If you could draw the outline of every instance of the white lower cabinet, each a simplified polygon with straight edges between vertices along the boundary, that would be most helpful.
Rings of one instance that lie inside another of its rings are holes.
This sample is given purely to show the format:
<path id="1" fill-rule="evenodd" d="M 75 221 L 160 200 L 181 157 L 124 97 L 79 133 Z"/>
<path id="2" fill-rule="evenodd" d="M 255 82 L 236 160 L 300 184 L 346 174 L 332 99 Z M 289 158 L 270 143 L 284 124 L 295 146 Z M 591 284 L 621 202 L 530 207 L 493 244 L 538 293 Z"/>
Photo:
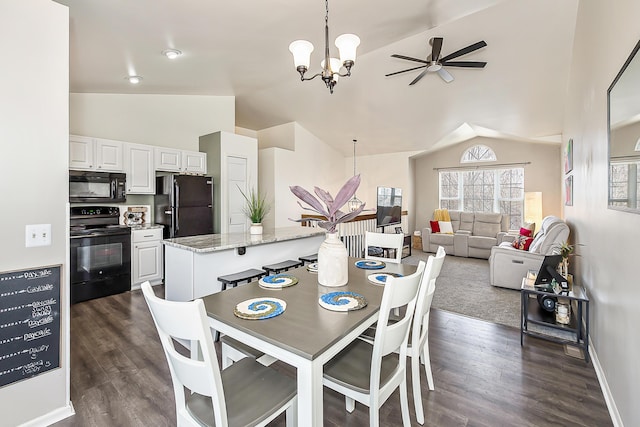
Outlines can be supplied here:
<path id="1" fill-rule="evenodd" d="M 132 230 L 132 290 L 140 288 L 141 283 L 148 280 L 152 285 L 161 283 L 163 278 L 163 261 L 162 228 L 155 228 L 151 229 L 146 229 Z"/>

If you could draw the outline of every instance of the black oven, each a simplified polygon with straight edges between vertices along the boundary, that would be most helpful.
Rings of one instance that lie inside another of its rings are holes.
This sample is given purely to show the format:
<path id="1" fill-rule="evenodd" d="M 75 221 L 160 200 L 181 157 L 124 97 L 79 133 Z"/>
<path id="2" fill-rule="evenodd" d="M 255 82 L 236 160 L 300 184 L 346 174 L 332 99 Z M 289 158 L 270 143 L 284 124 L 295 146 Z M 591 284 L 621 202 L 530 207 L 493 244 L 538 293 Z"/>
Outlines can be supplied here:
<path id="1" fill-rule="evenodd" d="M 77 171 L 71 170 L 69 173 L 69 201 L 72 203 L 89 203 L 96 202 L 105 203 L 126 202 L 126 174 L 122 173 L 116 173 L 89 171 Z"/>
<path id="2" fill-rule="evenodd" d="M 70 260 L 71 304 L 127 291 L 131 289 L 131 239 L 130 228 L 118 225 L 119 211 L 117 207 L 71 207 Z"/>

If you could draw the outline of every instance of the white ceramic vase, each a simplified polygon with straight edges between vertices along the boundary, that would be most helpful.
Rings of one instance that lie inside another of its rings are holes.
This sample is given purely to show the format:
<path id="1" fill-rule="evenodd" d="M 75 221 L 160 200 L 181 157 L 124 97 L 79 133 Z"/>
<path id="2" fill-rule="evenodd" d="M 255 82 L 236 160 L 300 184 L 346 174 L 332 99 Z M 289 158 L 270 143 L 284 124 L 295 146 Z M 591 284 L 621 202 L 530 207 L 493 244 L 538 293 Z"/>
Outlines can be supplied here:
<path id="1" fill-rule="evenodd" d="M 249 230 L 251 235 L 261 235 L 263 232 L 263 227 L 261 223 L 252 223 Z"/>
<path id="2" fill-rule="evenodd" d="M 318 283 L 323 286 L 330 287 L 337 287 L 346 285 L 348 281 L 348 255 L 347 250 L 343 243 L 340 239 L 337 232 L 331 233 L 328 232 L 325 239 L 318 249 Z"/>

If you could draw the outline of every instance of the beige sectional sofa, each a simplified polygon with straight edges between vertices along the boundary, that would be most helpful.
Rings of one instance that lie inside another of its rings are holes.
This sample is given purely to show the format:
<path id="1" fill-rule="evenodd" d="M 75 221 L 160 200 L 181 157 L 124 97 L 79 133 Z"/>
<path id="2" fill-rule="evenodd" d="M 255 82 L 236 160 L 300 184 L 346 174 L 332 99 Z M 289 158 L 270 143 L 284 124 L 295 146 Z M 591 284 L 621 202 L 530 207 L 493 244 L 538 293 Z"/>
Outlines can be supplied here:
<path id="1" fill-rule="evenodd" d="M 491 248 L 498 245 L 507 239 L 509 224 L 509 216 L 498 213 L 476 213 L 450 210 L 449 213 L 454 234 L 433 233 L 430 227 L 425 227 L 422 231 L 422 241 L 423 251 L 435 253 L 439 246 L 443 247 L 447 254 L 458 256 L 488 259 L 491 253 Z"/>

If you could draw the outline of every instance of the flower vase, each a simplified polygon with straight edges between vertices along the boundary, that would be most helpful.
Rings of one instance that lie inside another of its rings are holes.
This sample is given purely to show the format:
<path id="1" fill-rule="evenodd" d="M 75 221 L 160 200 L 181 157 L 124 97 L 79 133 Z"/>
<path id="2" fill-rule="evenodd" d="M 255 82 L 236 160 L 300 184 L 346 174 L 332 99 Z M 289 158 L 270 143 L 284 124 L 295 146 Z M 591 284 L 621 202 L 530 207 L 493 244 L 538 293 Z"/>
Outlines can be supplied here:
<path id="1" fill-rule="evenodd" d="M 263 227 L 261 223 L 252 223 L 250 227 L 250 235 L 261 235 L 263 232 Z"/>
<path id="2" fill-rule="evenodd" d="M 563 258 L 561 263 L 560 266 L 560 274 L 566 279 L 568 276 L 568 258 Z"/>
<path id="3" fill-rule="evenodd" d="M 348 255 L 347 250 L 343 243 L 340 239 L 337 232 L 331 233 L 328 232 L 325 239 L 318 249 L 318 283 L 323 286 L 330 287 L 337 287 L 346 285 L 348 281 Z"/>

